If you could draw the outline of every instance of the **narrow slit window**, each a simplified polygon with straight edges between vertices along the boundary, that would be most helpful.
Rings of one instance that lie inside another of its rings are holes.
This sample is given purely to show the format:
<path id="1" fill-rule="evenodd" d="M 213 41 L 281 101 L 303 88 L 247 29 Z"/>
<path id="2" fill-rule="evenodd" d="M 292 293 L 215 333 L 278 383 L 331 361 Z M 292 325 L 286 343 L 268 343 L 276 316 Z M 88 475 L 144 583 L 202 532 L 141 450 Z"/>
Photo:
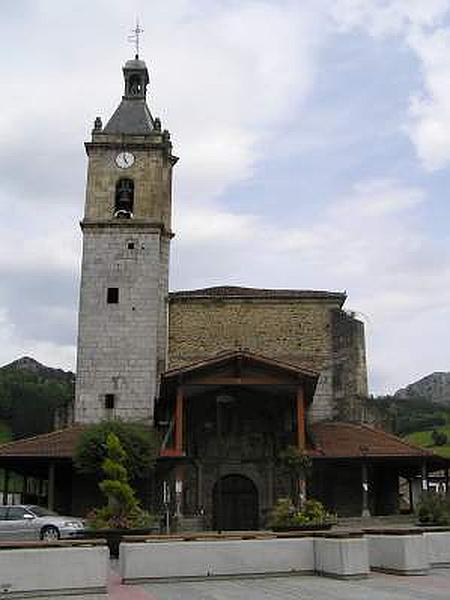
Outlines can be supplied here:
<path id="1" fill-rule="evenodd" d="M 119 288 L 113 287 L 109 287 L 111 288 L 107 288 L 107 303 L 110 304 L 118 304 L 119 302 Z"/>
<path id="2" fill-rule="evenodd" d="M 115 407 L 115 395 L 113 394 L 106 394 L 104 399 L 105 409 L 108 410 L 113 410 Z"/>

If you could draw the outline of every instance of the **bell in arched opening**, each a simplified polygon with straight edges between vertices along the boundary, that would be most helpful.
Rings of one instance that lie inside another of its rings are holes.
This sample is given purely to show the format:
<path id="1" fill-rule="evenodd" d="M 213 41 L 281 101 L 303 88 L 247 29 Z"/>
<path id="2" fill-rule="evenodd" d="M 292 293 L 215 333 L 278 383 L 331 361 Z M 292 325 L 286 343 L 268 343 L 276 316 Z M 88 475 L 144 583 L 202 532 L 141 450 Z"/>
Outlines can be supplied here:
<path id="1" fill-rule="evenodd" d="M 130 218 L 133 216 L 134 194 L 134 182 L 130 179 L 121 179 L 116 183 L 115 201 L 114 216 L 120 218 Z"/>

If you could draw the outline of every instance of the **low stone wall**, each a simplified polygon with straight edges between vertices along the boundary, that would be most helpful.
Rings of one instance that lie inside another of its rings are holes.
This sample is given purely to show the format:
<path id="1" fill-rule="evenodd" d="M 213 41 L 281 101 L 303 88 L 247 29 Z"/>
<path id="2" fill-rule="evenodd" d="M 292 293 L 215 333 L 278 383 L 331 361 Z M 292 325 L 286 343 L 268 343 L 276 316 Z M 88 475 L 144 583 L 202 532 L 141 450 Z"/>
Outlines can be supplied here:
<path id="1" fill-rule="evenodd" d="M 32 598 L 45 600 L 54 596 L 66 596 L 75 600 L 87 598 L 94 600 L 106 600 L 109 551 L 102 541 L 73 542 L 56 542 L 51 544 L 42 542 L 0 543 L 0 597 L 19 599 Z"/>
<path id="2" fill-rule="evenodd" d="M 130 583 L 145 580 L 181 579 L 214 577 L 247 576 L 266 574 L 313 573 L 338 578 L 360 578 L 368 576 L 371 569 L 407 575 L 423 575 L 428 573 L 431 566 L 450 565 L 450 529 L 440 530 L 407 529 L 382 529 L 347 532 L 275 533 L 223 534 L 208 533 L 171 536 L 125 537 L 120 549 L 120 572 L 124 581 Z"/>
<path id="3" fill-rule="evenodd" d="M 227 576 L 305 572 L 313 573 L 314 569 L 314 554 L 312 537 L 300 539 L 230 540 L 182 541 L 138 543 L 134 542 L 122 543 L 120 550 L 120 572 L 124 582 L 161 579 L 206 577 L 211 576 Z"/>
<path id="4" fill-rule="evenodd" d="M 224 535 L 192 536 L 175 538 L 159 537 L 125 539 L 120 548 L 120 572 L 124 582 L 130 583 L 144 580 L 187 579 L 193 578 L 243 576 L 266 574 L 317 573 L 339 578 L 364 577 L 369 573 L 367 542 L 361 535 L 337 534 L 321 534 L 319 538 L 312 534 L 302 536 L 285 534 L 255 535 L 253 539 L 239 536 L 230 536 Z"/>

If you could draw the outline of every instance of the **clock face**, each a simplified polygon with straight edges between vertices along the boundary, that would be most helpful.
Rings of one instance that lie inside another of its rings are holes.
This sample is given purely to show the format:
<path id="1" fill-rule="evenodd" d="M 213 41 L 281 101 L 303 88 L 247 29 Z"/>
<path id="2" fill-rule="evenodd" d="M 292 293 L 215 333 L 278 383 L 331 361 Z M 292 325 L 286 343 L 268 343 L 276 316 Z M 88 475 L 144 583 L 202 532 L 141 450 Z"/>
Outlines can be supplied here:
<path id="1" fill-rule="evenodd" d="M 117 155 L 115 160 L 116 164 L 119 168 L 124 169 L 131 167 L 134 163 L 135 159 L 134 155 L 130 152 L 122 151 L 124 152 L 121 152 Z"/>

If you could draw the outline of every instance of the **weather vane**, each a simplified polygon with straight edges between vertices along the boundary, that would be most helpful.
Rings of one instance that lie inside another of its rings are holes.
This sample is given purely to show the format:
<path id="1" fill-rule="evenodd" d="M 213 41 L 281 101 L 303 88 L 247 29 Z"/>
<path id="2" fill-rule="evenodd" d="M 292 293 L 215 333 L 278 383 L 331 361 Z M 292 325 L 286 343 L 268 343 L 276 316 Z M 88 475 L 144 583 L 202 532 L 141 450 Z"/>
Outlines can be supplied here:
<path id="1" fill-rule="evenodd" d="M 136 26 L 135 28 L 131 30 L 133 34 L 128 36 L 128 41 L 135 44 L 136 56 L 137 59 L 139 57 L 140 43 L 140 36 L 143 32 L 144 30 L 140 27 L 139 20 L 140 19 L 136 18 Z"/>

